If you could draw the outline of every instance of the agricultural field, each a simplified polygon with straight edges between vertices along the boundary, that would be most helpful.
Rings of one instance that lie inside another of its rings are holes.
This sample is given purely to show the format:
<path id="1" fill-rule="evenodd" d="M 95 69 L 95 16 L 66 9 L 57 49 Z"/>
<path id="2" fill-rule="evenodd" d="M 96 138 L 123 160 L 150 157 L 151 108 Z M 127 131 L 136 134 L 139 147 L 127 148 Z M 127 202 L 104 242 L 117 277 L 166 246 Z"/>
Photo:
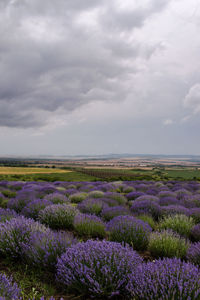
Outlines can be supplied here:
<path id="1" fill-rule="evenodd" d="M 43 174 L 60 173 L 64 173 L 71 172 L 68 170 L 56 169 L 52 168 L 48 168 L 26 167 L 0 167 L 0 174 L 3 175 L 8 175 L 17 174 L 21 175 L 32 174 Z"/>
<path id="2" fill-rule="evenodd" d="M 15 180 L 26 181 L 45 181 L 49 182 L 60 181 L 92 181 L 96 180 L 96 177 L 79 172 L 70 170 L 65 168 L 66 169 L 56 168 L 52 168 L 30 167 L 0 167 L 0 180 L 17 181 Z"/>
<path id="3" fill-rule="evenodd" d="M 196 181 L 143 181 L 139 180 L 107 182 L 103 181 L 76 181 L 34 182 L 10 181 L 2 180 L 0 184 L 0 299 L 21 299 L 25 300 L 58 299 L 90 299 L 165 300 L 200 299 L 200 183 Z"/>

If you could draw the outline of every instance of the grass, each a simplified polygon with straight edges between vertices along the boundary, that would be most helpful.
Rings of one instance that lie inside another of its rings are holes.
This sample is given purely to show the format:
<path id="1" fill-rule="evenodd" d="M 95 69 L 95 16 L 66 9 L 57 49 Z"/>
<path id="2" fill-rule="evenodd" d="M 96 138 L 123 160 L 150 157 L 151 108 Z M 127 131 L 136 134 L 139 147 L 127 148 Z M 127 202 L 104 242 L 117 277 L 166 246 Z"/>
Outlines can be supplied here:
<path id="1" fill-rule="evenodd" d="M 50 173 L 30 173 L 22 174 L 18 173 L 12 174 L 1 174 L 0 172 L 0 181 L 2 180 L 15 181 L 44 181 L 48 182 L 61 181 L 93 181 L 98 180 L 98 178 L 94 176 L 89 175 L 80 173 L 75 171 L 68 171 L 60 170 L 63 172 L 58 172 L 57 173 L 58 169 L 54 169 L 54 172 Z"/>

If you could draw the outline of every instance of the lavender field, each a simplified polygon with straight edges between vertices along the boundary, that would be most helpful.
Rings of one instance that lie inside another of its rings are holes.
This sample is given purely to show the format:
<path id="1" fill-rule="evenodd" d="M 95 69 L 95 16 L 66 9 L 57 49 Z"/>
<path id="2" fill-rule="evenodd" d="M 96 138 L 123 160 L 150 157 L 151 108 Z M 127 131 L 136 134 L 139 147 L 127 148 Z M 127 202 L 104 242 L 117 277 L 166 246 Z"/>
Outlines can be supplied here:
<path id="1" fill-rule="evenodd" d="M 166 182 L 140 181 L 114 182 L 110 183 L 102 182 L 56 182 L 52 183 L 38 182 L 15 182 L 1 181 L 0 186 L 0 269 L 0 299 L 129 299 L 134 300 L 157 299 L 200 299 L 200 182 L 184 182 L 170 181 Z M 28 269 L 39 276 L 40 285 L 35 288 L 35 282 L 29 282 L 33 289 L 22 286 L 20 276 L 15 276 L 19 265 L 23 270 Z M 44 289 L 45 284 L 49 286 Z"/>

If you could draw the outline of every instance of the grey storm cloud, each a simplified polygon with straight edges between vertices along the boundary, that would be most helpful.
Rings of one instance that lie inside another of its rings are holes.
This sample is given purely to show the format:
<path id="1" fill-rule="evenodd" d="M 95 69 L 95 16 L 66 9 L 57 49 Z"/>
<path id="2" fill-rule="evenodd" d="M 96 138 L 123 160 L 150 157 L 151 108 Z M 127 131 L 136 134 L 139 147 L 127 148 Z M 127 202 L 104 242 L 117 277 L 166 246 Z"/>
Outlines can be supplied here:
<path id="1" fill-rule="evenodd" d="M 148 44 L 133 38 L 129 40 L 126 35 L 132 30 L 140 28 L 151 16 L 163 10 L 169 1 L 159 0 L 148 1 L 144 6 L 130 8 L 126 7 L 122 9 L 118 8 L 115 1 L 79 0 L 59 0 L 55 1 L 43 0 L 10 0 L 0 1 L 0 126 L 13 127 L 35 127 L 47 124 L 52 114 L 59 114 L 60 111 L 68 113 L 83 105 L 93 101 L 119 101 L 127 98 L 129 91 L 128 86 L 129 76 L 141 71 L 138 67 L 137 60 L 148 60 L 151 56 L 161 46 L 157 42 Z"/>

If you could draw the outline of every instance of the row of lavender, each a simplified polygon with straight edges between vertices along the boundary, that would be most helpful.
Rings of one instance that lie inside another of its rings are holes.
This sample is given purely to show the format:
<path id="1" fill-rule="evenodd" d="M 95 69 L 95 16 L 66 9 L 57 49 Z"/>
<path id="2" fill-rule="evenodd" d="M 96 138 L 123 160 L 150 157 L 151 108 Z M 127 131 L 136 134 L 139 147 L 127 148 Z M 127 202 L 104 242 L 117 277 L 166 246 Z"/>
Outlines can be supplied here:
<path id="1" fill-rule="evenodd" d="M 10 182 L 2 181 L 0 185 L 0 251 L 3 256 L 14 261 L 23 259 L 25 263 L 54 273 L 56 283 L 65 289 L 66 293 L 72 293 L 95 298 L 125 297 L 128 299 L 200 299 L 200 182 L 143 182 L 139 181 L 106 183 L 100 182 L 56 182 L 52 183 L 20 182 Z M 0 294 L 7 299 L 19 299 L 20 290 L 15 284 L 6 289 L 2 279 L 0 286 Z M 144 262 L 146 255 L 152 261 Z"/>

